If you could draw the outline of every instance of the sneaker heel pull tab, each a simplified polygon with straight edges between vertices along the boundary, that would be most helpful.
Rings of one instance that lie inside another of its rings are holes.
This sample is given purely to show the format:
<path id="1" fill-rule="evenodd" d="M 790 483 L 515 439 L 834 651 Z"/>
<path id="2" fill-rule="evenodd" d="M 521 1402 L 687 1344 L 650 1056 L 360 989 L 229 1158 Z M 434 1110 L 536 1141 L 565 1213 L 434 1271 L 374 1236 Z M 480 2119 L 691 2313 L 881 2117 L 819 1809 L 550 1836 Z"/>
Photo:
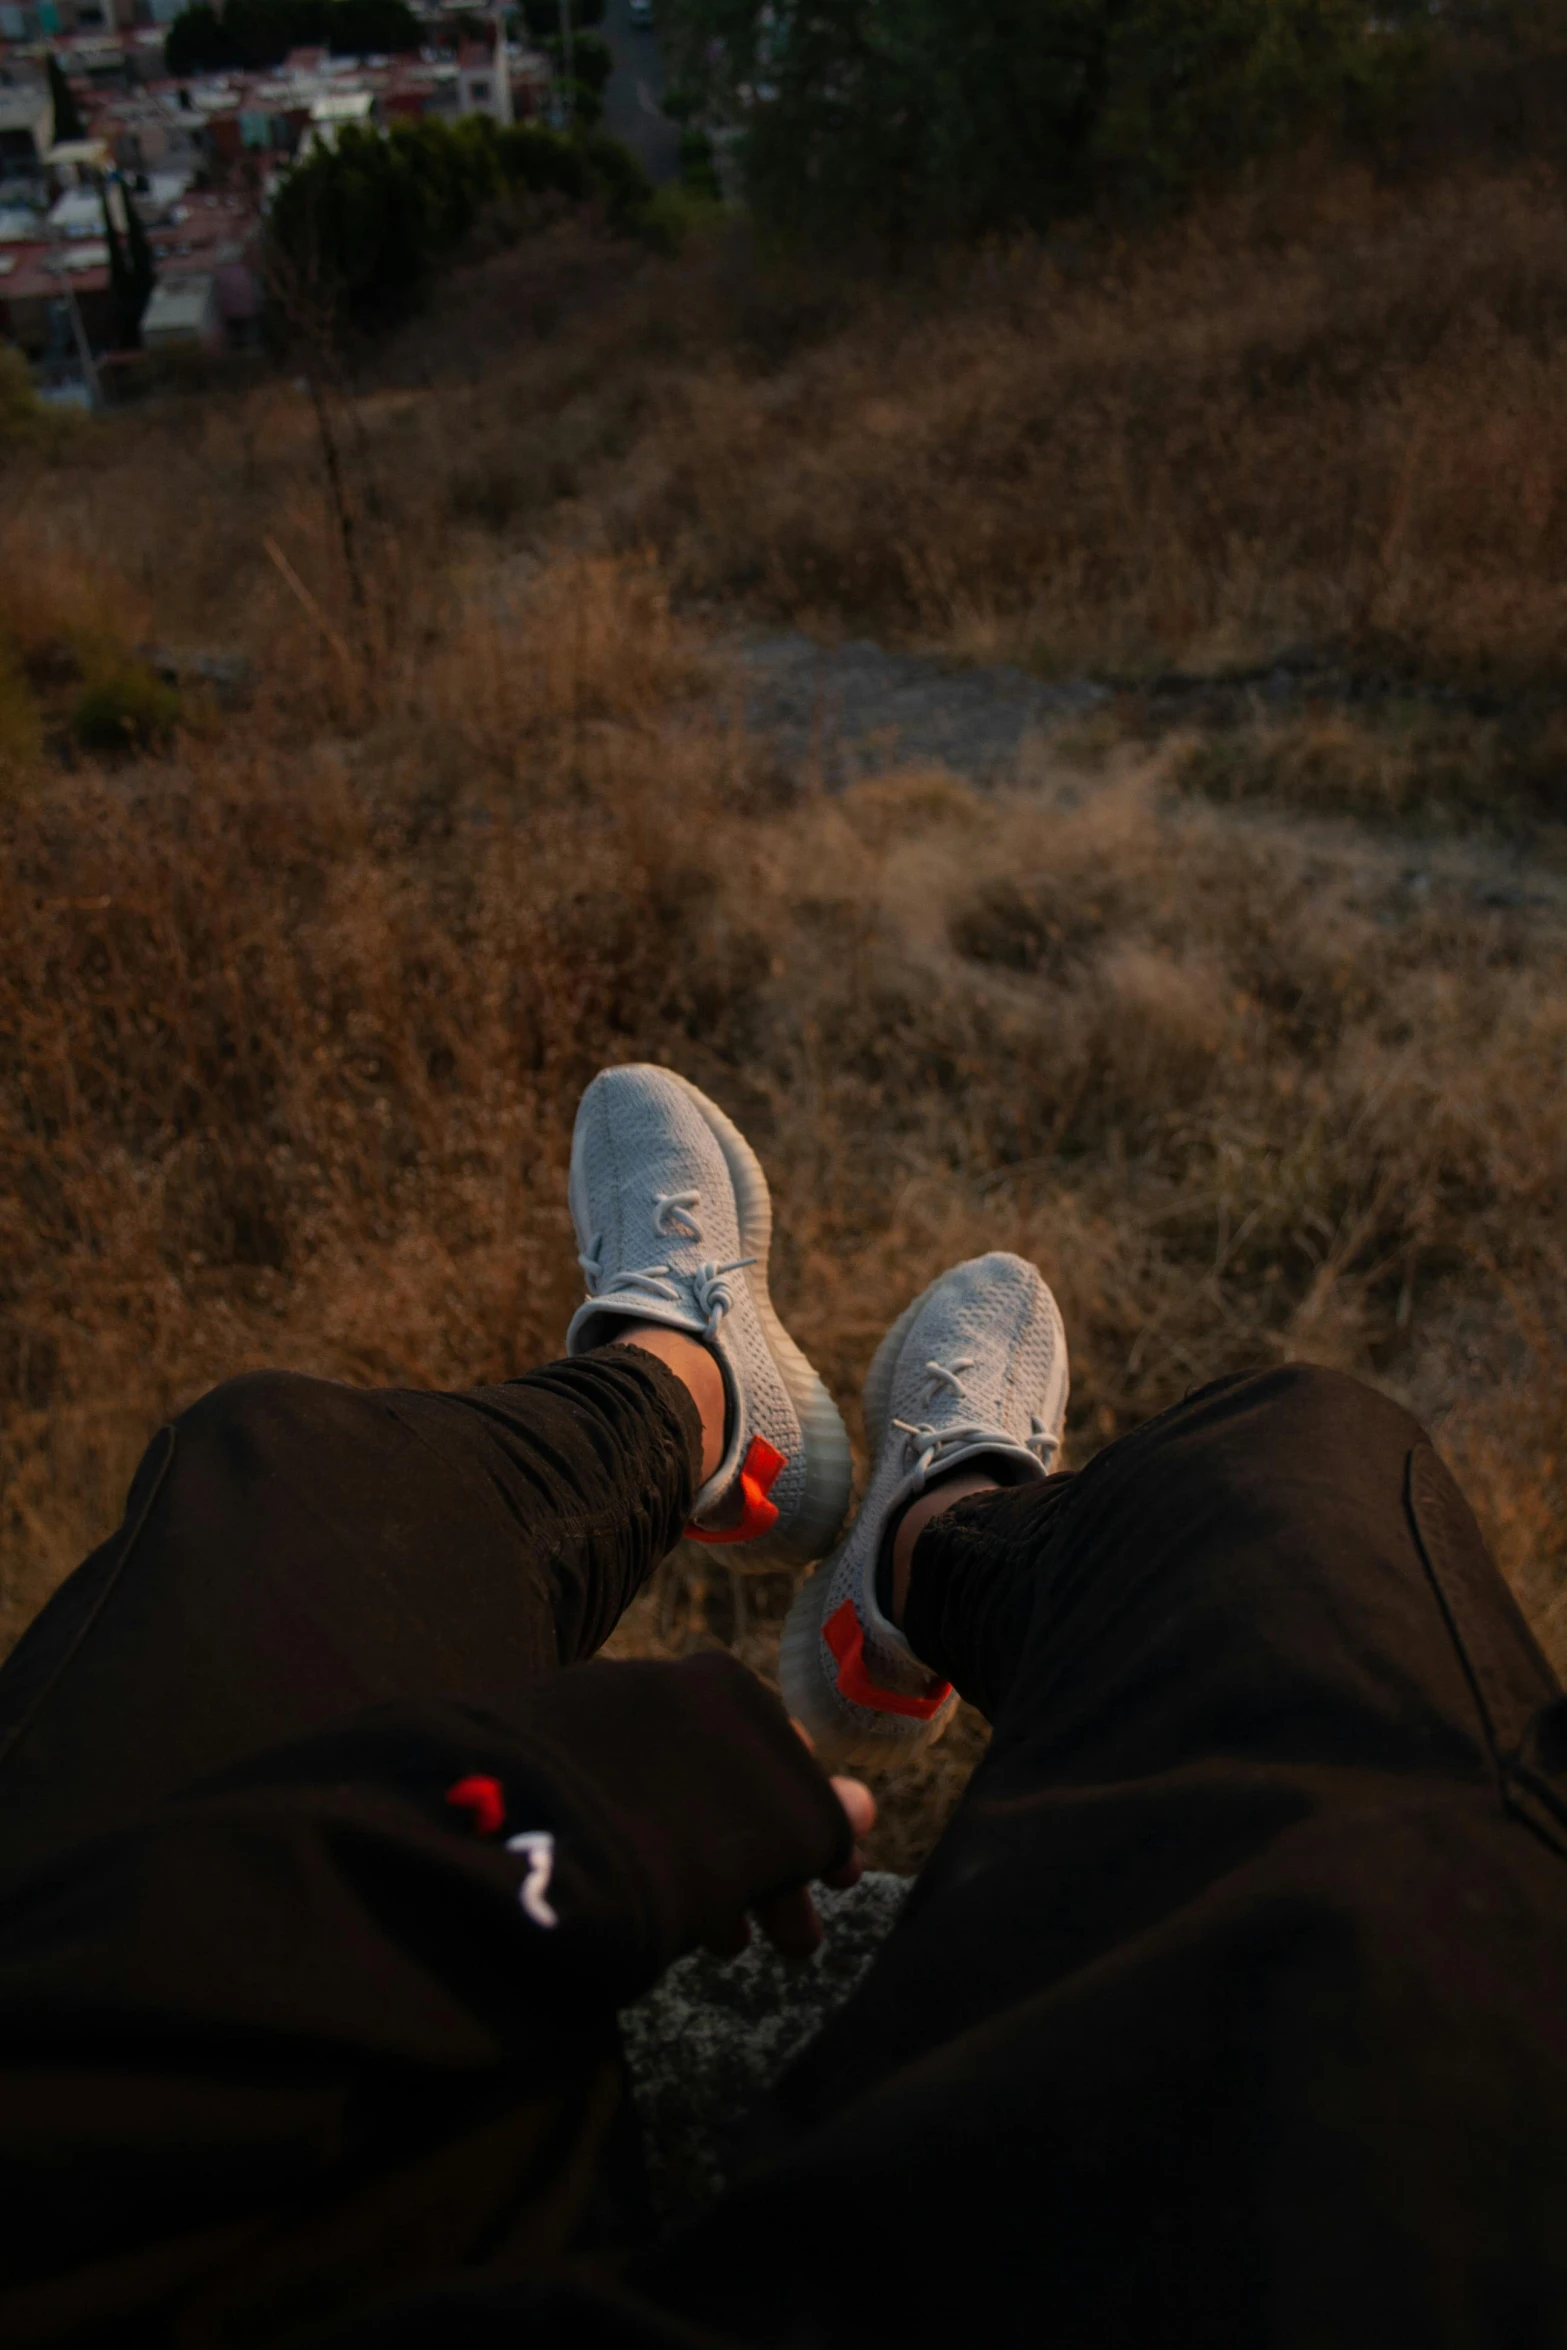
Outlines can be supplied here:
<path id="1" fill-rule="evenodd" d="M 871 1679 L 863 1657 L 864 1632 L 852 1599 L 845 1599 L 823 1626 L 823 1635 L 839 1666 L 837 1685 L 841 1695 L 854 1704 L 919 1720 L 930 1720 L 939 1712 L 951 1694 L 952 1684 L 942 1681 L 926 1696 L 913 1696 L 883 1688 Z"/>
<path id="2" fill-rule="evenodd" d="M 702 1544 L 723 1545 L 753 1540 L 770 1530 L 781 1513 L 768 1496 L 771 1487 L 786 1464 L 786 1458 L 758 1435 L 752 1439 L 739 1474 L 743 1503 L 740 1519 L 734 1526 L 713 1531 L 688 1524 L 685 1538 Z"/>

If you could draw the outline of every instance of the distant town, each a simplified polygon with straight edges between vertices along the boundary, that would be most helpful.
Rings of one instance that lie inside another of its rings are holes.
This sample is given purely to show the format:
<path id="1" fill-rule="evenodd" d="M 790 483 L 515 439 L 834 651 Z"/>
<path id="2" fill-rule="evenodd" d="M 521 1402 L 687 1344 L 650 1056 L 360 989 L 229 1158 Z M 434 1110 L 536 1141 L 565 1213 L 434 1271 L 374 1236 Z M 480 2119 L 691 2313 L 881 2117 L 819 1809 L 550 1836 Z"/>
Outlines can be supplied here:
<path id="1" fill-rule="evenodd" d="M 82 405 L 117 396 L 161 361 L 217 358 L 260 348 L 264 327 L 263 227 L 279 175 L 318 144 L 335 142 L 346 124 L 385 128 L 399 122 L 486 114 L 501 124 L 551 119 L 555 76 L 547 53 L 529 43 L 523 20 L 454 0 L 393 12 L 418 41 L 394 53 L 336 54 L 325 45 L 292 47 L 276 64 L 170 70 L 169 49 L 201 50 L 201 39 L 170 43 L 171 28 L 206 30 L 209 53 L 224 19 L 203 6 L 181 15 L 176 0 L 0 0 L 0 340 L 20 347 L 44 396 Z M 376 29 L 386 10 L 342 7 L 343 21 Z"/>

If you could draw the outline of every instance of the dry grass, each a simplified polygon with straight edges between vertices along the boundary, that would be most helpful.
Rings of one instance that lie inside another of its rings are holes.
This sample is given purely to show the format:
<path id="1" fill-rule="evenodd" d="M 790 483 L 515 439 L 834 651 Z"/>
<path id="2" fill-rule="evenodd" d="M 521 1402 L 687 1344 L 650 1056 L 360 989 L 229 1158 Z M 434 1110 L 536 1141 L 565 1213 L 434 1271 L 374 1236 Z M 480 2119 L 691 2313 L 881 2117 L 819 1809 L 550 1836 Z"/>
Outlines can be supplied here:
<path id="1" fill-rule="evenodd" d="M 1544 832 L 1553 861 L 1560 856 L 1562 816 L 1567 815 L 1567 719 L 1555 704 L 1522 704 L 1503 718 L 1442 711 L 1425 702 L 1395 703 L 1379 711 L 1357 713 L 1320 707 L 1292 720 L 1243 721 L 1193 744 L 1180 769 L 1181 785 L 1219 805 L 1270 802 L 1318 815 L 1395 821 L 1412 833 L 1482 828 Z"/>
<path id="2" fill-rule="evenodd" d="M 482 390 L 454 408 L 467 450 L 467 508 L 526 530 L 567 497 L 581 527 L 621 545 L 656 545 L 677 588 L 787 618 L 1067 670 L 1230 662 L 1306 637 L 1503 681 L 1562 670 L 1567 443 L 1567 198 L 1545 169 L 1397 189 L 1296 158 L 1286 179 L 1131 247 L 1064 238 L 1051 248 L 969 254 L 936 279 L 889 290 L 756 279 L 736 249 L 657 268 L 547 344 L 512 355 L 505 411 Z"/>
<path id="3" fill-rule="evenodd" d="M 766 387 L 732 377 L 703 383 L 648 512 L 656 537 L 696 580 L 747 585 L 778 609 L 906 632 L 984 658 L 1014 655 L 1051 670 L 1244 660 L 1298 638 L 1391 649 L 1417 665 L 1507 676 L 1560 669 L 1563 640 L 1564 313 L 1563 200 L 1555 182 L 1526 180 L 1432 191 L 1415 204 L 1349 181 L 1315 204 L 1278 196 L 1235 207 L 1101 268 L 1077 270 L 1031 255 L 979 264 L 946 305 L 873 318 Z"/>
<path id="4" fill-rule="evenodd" d="M 0 639 L 26 692 L 0 792 L 0 1605 L 11 1633 L 109 1524 L 149 1428 L 225 1373 L 270 1362 L 367 1382 L 486 1380 L 552 1353 L 573 1299 L 563 1172 L 576 1091 L 605 1059 L 668 1058 L 720 1095 L 757 1140 L 780 1201 L 777 1295 L 793 1328 L 847 1401 L 888 1318 L 946 1261 L 994 1245 L 1035 1256 L 1059 1291 L 1074 1344 L 1073 1458 L 1218 1371 L 1298 1353 L 1368 1373 L 1434 1419 L 1548 1645 L 1567 1657 L 1562 1208 L 1567 1184 L 1567 1000 L 1561 881 L 1458 834 L 1423 843 L 1266 803 L 1314 798 L 1298 744 L 1221 807 L 1191 790 L 1190 747 L 1093 746 L 1092 772 L 1046 750 L 1017 790 L 980 797 L 941 775 L 895 772 L 834 799 L 784 794 L 717 694 L 703 620 L 671 606 L 668 584 L 737 587 L 742 544 L 773 607 L 1103 658 L 1324 625 L 1400 630 L 1421 651 L 1521 671 L 1554 661 L 1554 480 L 1553 195 L 1504 187 L 1455 222 L 1354 197 L 1307 250 L 1189 239 L 1164 277 L 1126 261 L 1116 283 L 1070 284 L 1042 260 L 996 262 L 991 284 L 880 310 L 764 369 L 752 326 L 699 370 L 682 340 L 717 301 L 711 262 L 688 265 L 689 315 L 654 333 L 659 271 L 476 387 L 385 390 L 342 417 L 365 598 L 351 597 L 306 403 L 286 388 L 126 419 L 12 499 L 0 536 Z M 201 712 L 168 756 L 114 765 L 58 754 L 58 697 L 143 638 L 240 646 L 256 668 L 248 713 Z M 721 1639 L 767 1668 L 787 1590 L 677 1556 L 625 1628 L 643 1646 Z M 888 1796 L 881 1854 L 901 1866 L 924 1850 L 978 1746 L 973 1723 Z M 1500 252 L 1514 255 L 1483 296 L 1530 397 L 1475 440 L 1473 339 L 1450 325 Z M 518 472 L 505 533 L 473 526 L 474 483 L 511 437 Z M 1427 501 L 1437 416 L 1472 432 L 1472 472 Z M 1533 437 L 1531 532 L 1485 502 Z M 274 536 L 333 635 L 262 551 Z M 1415 468 L 1391 420 L 1421 414 Z M 1413 313 L 1388 310 L 1396 255 Z M 1410 761 L 1390 813 L 1419 806 Z"/>

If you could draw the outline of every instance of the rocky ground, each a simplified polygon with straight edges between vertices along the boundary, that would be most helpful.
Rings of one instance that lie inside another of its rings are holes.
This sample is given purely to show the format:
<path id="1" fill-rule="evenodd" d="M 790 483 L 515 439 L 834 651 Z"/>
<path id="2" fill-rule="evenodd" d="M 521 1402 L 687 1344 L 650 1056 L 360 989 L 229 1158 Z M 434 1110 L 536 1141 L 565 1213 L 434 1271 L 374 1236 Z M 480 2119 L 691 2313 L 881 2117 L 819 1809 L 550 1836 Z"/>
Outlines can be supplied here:
<path id="1" fill-rule="evenodd" d="M 825 2022 L 858 1987 L 901 1909 L 909 1881 L 889 1872 L 867 1872 L 855 1887 L 842 1891 L 818 1889 L 816 1899 L 825 1930 L 824 1944 L 808 1962 L 788 1962 L 762 1942 L 730 1961 L 696 1953 L 678 1963 L 643 2001 L 623 2014 L 622 2027 L 657 2215 L 666 2222 L 682 2218 L 718 2192 L 742 2143 L 746 2116 Z"/>

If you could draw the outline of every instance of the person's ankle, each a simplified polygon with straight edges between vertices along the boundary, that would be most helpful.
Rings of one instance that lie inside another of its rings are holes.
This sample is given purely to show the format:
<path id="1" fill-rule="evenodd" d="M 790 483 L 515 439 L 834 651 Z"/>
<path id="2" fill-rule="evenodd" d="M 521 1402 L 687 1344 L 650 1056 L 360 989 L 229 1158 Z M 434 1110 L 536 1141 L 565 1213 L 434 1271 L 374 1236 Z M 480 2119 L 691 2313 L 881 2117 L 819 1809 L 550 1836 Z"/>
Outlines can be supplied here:
<path id="1" fill-rule="evenodd" d="M 996 1477 L 982 1467 L 959 1467 L 944 1477 L 934 1480 L 907 1504 L 887 1530 L 877 1580 L 878 1597 L 890 1621 L 901 1631 L 906 1610 L 914 1551 L 924 1529 L 962 1499 L 999 1489 Z"/>
<path id="2" fill-rule="evenodd" d="M 724 1457 L 728 1405 L 724 1375 L 717 1356 L 701 1339 L 657 1323 L 631 1323 L 617 1333 L 610 1344 L 633 1346 L 661 1361 L 684 1385 L 696 1410 L 701 1426 L 701 1450 L 694 1480 L 698 1490 L 713 1477 Z"/>

